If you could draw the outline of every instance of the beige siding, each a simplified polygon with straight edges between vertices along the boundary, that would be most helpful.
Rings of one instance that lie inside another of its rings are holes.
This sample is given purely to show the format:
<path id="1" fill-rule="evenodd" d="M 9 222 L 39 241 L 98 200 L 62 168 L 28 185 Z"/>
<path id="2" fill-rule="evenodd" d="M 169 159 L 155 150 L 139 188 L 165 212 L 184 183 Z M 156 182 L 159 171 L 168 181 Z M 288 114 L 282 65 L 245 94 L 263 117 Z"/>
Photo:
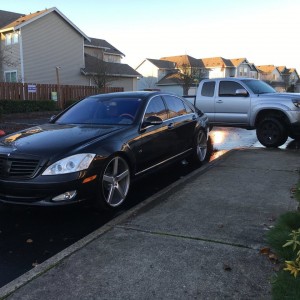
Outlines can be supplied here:
<path id="1" fill-rule="evenodd" d="M 96 58 L 103 60 L 103 49 L 99 49 L 90 47 L 85 47 L 84 50 L 85 53 L 94 57 L 98 57 Z"/>
<path id="2" fill-rule="evenodd" d="M 135 78 L 131 78 L 132 77 L 128 78 L 116 78 L 116 81 L 112 82 L 110 86 L 113 87 L 123 87 L 124 89 L 124 91 L 136 91 L 137 89 L 137 79 Z"/>
<path id="3" fill-rule="evenodd" d="M 56 65 L 61 68 L 59 71 L 60 84 L 82 84 L 82 77 L 79 70 L 84 67 L 83 45 L 84 43 L 83 37 L 59 16 L 55 11 L 27 25 L 22 28 L 23 53 L 24 61 L 24 77 L 25 82 L 44 83 L 57 83 L 56 72 Z"/>

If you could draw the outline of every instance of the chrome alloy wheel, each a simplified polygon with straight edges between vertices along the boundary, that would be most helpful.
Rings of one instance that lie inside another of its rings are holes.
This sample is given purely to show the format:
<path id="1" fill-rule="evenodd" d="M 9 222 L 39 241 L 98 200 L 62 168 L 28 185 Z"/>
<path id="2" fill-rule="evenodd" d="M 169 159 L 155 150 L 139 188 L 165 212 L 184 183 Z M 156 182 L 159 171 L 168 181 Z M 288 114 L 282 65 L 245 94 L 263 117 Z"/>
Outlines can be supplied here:
<path id="1" fill-rule="evenodd" d="M 115 156 L 110 160 L 105 169 L 102 180 L 102 184 L 104 201 L 111 207 L 116 207 L 121 205 L 125 199 L 128 193 L 130 185 L 130 172 L 129 167 L 127 163 L 123 158 L 119 156 Z"/>
<path id="2" fill-rule="evenodd" d="M 203 162 L 206 158 L 207 154 L 207 137 L 203 130 L 199 131 L 197 138 L 196 147 L 196 148 L 197 155 L 199 162 Z"/>

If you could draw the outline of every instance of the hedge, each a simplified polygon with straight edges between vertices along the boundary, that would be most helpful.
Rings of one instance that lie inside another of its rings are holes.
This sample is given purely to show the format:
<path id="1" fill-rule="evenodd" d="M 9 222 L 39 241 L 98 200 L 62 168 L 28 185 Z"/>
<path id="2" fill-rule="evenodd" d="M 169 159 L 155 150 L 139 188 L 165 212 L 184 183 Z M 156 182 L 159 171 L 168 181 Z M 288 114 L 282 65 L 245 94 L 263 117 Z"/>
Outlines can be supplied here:
<path id="1" fill-rule="evenodd" d="M 0 115 L 3 114 L 22 113 L 35 112 L 54 111 L 58 109 L 57 107 L 57 103 L 53 101 L 45 101 L 23 100 L 0 100 Z"/>

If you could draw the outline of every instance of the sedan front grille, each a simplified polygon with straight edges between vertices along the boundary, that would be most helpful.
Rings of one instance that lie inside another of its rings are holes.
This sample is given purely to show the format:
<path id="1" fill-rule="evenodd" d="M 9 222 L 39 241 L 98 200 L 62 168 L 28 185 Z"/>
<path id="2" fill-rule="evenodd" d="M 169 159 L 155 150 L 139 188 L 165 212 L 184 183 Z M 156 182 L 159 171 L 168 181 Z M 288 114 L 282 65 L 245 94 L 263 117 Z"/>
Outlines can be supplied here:
<path id="1" fill-rule="evenodd" d="M 20 158 L 4 157 L 0 157 L 0 177 L 3 178 L 31 178 L 34 176 L 38 169 L 39 165 L 39 160 L 37 159 L 26 159 Z"/>

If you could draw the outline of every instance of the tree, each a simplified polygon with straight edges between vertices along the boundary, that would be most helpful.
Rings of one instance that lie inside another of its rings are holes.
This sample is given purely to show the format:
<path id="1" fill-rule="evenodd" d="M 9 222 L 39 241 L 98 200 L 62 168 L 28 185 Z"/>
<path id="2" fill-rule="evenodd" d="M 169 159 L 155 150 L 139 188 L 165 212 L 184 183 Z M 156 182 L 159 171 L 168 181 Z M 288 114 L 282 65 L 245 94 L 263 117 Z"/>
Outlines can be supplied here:
<path id="1" fill-rule="evenodd" d="M 198 67 L 192 67 L 191 65 L 187 64 L 183 64 L 178 66 L 179 71 L 180 83 L 183 89 L 183 95 L 188 95 L 188 90 L 189 92 L 190 87 L 195 86 L 199 81 L 202 76 L 201 69 Z"/>
<path id="2" fill-rule="evenodd" d="M 105 88 L 111 85 L 114 80 L 115 82 L 115 76 L 112 76 L 113 72 L 113 69 L 111 64 L 104 61 L 100 59 L 96 59 L 98 60 L 95 60 L 96 64 L 94 67 L 94 71 L 96 71 L 91 75 L 93 80 L 95 84 L 99 88 Z"/>
<path id="3" fill-rule="evenodd" d="M 0 45 L 0 81 L 3 81 L 3 73 L 4 65 L 8 67 L 14 67 L 18 66 L 18 62 L 14 61 L 13 60 L 11 55 L 8 54 L 11 53 L 11 47 L 7 46 L 1 46 L 1 43 Z"/>

